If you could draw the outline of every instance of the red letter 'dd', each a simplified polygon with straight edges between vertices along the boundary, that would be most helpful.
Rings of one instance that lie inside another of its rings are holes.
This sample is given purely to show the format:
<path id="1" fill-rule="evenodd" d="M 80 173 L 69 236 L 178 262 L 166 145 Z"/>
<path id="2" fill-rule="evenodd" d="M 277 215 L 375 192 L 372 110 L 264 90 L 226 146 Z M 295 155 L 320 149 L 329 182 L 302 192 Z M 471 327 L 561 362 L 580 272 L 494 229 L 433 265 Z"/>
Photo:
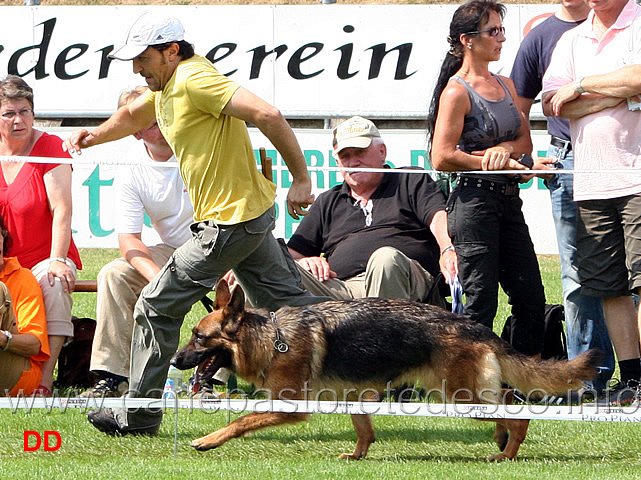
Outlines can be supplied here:
<path id="1" fill-rule="evenodd" d="M 44 434 L 44 450 L 47 451 L 54 451 L 58 450 L 61 446 L 61 438 L 60 434 L 56 431 L 45 431 Z M 57 441 L 56 445 L 54 446 L 50 446 L 49 443 L 49 437 L 52 436 L 52 435 L 56 437 Z"/>
<path id="2" fill-rule="evenodd" d="M 24 431 L 24 451 L 35 451 L 39 449 L 41 445 L 41 438 L 38 432 L 34 431 Z M 37 441 L 36 440 L 36 445 L 33 447 L 29 447 L 29 437 L 31 436 L 35 436 Z"/>

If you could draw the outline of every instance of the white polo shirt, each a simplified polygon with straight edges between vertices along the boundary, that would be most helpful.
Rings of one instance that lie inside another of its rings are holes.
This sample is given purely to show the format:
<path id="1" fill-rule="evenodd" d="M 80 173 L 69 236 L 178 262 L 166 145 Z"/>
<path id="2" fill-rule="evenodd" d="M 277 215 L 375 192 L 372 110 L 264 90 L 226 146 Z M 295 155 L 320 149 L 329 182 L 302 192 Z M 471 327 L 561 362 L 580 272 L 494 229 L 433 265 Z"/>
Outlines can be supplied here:
<path id="1" fill-rule="evenodd" d="M 116 230 L 118 234 L 127 233 L 134 234 L 142 232 L 145 212 L 149 216 L 151 223 L 163 242 L 173 248 L 177 248 L 183 244 L 190 238 L 191 234 L 189 227 L 193 221 L 193 208 L 178 168 L 158 167 L 150 166 L 158 162 L 152 161 L 145 152 L 140 158 L 141 164 L 131 167 L 127 166 L 120 169 L 115 178 L 114 184 L 116 196 Z M 172 156 L 168 161 L 176 164 L 176 158 Z"/>

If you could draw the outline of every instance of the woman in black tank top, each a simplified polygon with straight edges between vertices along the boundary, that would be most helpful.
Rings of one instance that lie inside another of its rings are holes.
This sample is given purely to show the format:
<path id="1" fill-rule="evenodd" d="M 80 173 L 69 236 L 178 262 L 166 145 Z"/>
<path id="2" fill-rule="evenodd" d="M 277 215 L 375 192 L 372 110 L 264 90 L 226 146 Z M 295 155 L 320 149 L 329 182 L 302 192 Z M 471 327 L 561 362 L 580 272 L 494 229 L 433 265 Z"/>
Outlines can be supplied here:
<path id="1" fill-rule="evenodd" d="M 527 171 L 532 166 L 530 154 L 532 149 L 528 120 L 521 115 L 514 102 L 516 94 L 512 80 L 489 72 L 489 63 L 499 59 L 505 37 L 502 22 L 505 12 L 504 5 L 488 0 L 471 0 L 457 9 L 450 25 L 449 50 L 443 63 L 431 102 L 428 120 L 428 147 L 434 167 L 447 172 L 519 170 Z M 518 195 L 518 183 L 522 176 L 514 174 L 463 173 L 458 175 L 458 182 L 448 201 L 448 228 L 459 259 L 459 275 L 466 297 L 465 314 L 492 329 L 497 308 L 499 283 L 508 296 L 514 319 L 511 342 L 516 349 L 530 356 L 541 353 L 545 297 L 537 259 L 522 212 L 522 202 Z"/>

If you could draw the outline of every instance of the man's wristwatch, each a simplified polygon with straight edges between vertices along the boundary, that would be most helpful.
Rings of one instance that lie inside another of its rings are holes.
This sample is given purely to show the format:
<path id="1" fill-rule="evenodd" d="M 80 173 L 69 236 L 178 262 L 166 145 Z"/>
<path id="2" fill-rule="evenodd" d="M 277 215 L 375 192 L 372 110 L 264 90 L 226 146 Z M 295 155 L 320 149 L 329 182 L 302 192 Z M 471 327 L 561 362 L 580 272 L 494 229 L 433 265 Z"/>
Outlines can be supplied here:
<path id="1" fill-rule="evenodd" d="M 5 351 L 7 351 L 10 345 L 11 341 L 13 337 L 12 333 L 7 330 L 3 331 L 7 339 L 7 343 L 5 345 L 2 350 Z"/>
<path id="2" fill-rule="evenodd" d="M 585 91 L 581 85 L 582 82 L 584 77 L 580 77 L 576 79 L 574 83 L 576 89 L 579 94 L 583 94 Z"/>
<path id="3" fill-rule="evenodd" d="M 521 164 L 525 166 L 529 169 L 532 169 L 534 164 L 533 158 L 528 154 L 523 154 L 518 157 L 517 161 Z"/>

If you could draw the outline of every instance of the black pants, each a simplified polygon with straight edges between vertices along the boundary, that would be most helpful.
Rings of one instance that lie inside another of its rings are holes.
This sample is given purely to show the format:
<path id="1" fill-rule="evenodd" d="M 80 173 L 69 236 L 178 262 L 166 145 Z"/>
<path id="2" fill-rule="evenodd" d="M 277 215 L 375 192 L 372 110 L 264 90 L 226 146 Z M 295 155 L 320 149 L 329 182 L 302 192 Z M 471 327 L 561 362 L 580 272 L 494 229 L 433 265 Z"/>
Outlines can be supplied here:
<path id="1" fill-rule="evenodd" d="M 448 229 L 458 256 L 460 280 L 466 297 L 465 313 L 473 320 L 492 328 L 498 305 L 498 289 L 499 283 L 507 295 L 514 319 L 514 328 L 511 342 L 514 348 L 527 355 L 540 354 L 543 338 L 545 296 L 539 268 L 533 245 L 522 212 L 522 200 L 516 195 L 511 196 L 474 187 L 463 187 L 459 185 L 453 191 L 448 202 Z"/>

